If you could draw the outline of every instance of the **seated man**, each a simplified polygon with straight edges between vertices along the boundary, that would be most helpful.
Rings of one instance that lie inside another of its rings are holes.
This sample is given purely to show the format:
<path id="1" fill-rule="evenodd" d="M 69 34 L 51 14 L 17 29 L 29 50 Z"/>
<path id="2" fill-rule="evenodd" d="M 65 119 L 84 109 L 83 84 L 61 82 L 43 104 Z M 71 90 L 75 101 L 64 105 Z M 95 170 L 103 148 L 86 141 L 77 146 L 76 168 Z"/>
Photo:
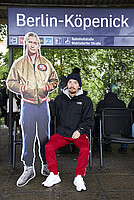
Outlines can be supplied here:
<path id="1" fill-rule="evenodd" d="M 128 144 L 121 144 L 121 148 L 119 148 L 118 152 L 124 154 L 128 153 L 127 152 L 127 150 Z M 134 98 L 133 96 L 130 102 L 129 101 L 128 107 L 131 111 L 132 110 L 134 109 Z M 132 113 L 133 121 L 134 124 L 134 110 Z M 132 128 L 132 136 L 134 137 L 133 125 Z M 132 151 L 134 151 L 134 147 L 133 146 Z"/>
<path id="2" fill-rule="evenodd" d="M 113 83 L 111 83 L 107 86 L 106 93 L 104 99 L 105 100 L 102 100 L 98 103 L 95 114 L 97 115 L 97 114 L 101 113 L 101 110 L 105 108 L 126 108 L 126 106 L 124 102 L 125 101 L 123 101 L 119 99 L 118 98 L 117 94 L 119 94 L 119 90 L 117 85 Z M 98 118 L 95 118 L 95 134 L 96 138 L 98 138 L 99 132 L 99 123 Z M 111 152 L 112 151 L 111 144 L 108 143 L 103 146 L 105 151 Z M 98 142 L 97 140 L 96 143 Z M 96 145 L 98 145 L 97 143 Z"/>
<path id="3" fill-rule="evenodd" d="M 57 127 L 57 133 L 51 137 L 46 146 L 45 145 L 46 159 L 48 164 L 48 168 L 50 172 L 50 174 L 46 180 L 42 184 L 47 187 L 50 187 L 57 183 L 61 182 L 60 175 L 59 177 L 57 162 L 56 157 L 56 153 L 57 149 L 66 145 L 72 142 L 79 150 L 79 154 L 77 166 L 75 175 L 74 184 L 76 187 L 77 191 L 86 190 L 86 187 L 83 180 L 83 176 L 85 175 L 87 164 L 88 166 L 88 159 L 90 150 L 89 149 L 89 141 L 87 136 L 91 127 L 92 129 L 94 125 L 93 108 L 92 102 L 90 98 L 86 96 L 81 87 L 81 77 L 77 74 L 70 74 L 67 78 L 67 87 L 65 87 L 62 94 L 57 96 L 54 102 L 50 102 L 51 111 L 57 116 L 59 120 L 59 124 Z"/>
<path id="4" fill-rule="evenodd" d="M 132 110 L 133 123 L 132 126 L 132 137 L 134 137 L 134 97 L 132 97 L 132 98 L 129 104 L 128 103 L 128 107 L 131 111 Z M 134 147 L 133 146 L 132 151 L 134 151 Z M 127 144 L 123 144 L 126 145 L 126 149 L 127 148 Z"/>

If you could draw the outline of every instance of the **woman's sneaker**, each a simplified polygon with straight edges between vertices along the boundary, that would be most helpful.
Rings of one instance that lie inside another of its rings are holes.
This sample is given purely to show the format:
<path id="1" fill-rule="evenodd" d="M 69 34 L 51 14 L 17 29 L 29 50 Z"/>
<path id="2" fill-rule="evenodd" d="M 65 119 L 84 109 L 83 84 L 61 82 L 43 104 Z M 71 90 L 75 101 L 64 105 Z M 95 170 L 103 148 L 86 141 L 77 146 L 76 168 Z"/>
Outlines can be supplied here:
<path id="1" fill-rule="evenodd" d="M 24 172 L 23 173 L 17 181 L 17 186 L 20 187 L 24 186 L 25 185 L 32 179 L 35 177 L 35 172 L 33 168 L 33 166 L 28 166 L 30 167 L 25 166 L 24 168 Z"/>
<path id="2" fill-rule="evenodd" d="M 86 190 L 85 182 L 84 181 L 82 176 L 81 175 L 77 175 L 74 180 L 74 182 L 73 182 L 76 187 L 76 189 L 77 191 Z"/>
<path id="3" fill-rule="evenodd" d="M 46 164 L 42 164 L 41 174 L 45 176 L 48 176 L 50 173 L 48 169 L 48 165 Z"/>
<path id="4" fill-rule="evenodd" d="M 50 172 L 50 174 L 42 184 L 46 187 L 50 187 L 61 182 L 61 180 L 59 176 L 59 174 L 55 175 L 54 174 L 53 172 Z"/>

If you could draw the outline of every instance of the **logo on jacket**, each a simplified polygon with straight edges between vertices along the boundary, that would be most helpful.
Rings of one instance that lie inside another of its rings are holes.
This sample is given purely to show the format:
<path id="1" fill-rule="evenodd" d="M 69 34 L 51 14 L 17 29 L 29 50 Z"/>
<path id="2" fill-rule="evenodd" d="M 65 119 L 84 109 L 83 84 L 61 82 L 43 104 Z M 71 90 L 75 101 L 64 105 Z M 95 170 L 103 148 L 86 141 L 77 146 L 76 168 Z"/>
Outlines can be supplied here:
<path id="1" fill-rule="evenodd" d="M 47 70 L 47 66 L 43 64 L 40 64 L 36 67 L 41 71 L 46 71 Z"/>
<path id="2" fill-rule="evenodd" d="M 76 102 L 77 104 L 82 105 L 82 102 Z"/>

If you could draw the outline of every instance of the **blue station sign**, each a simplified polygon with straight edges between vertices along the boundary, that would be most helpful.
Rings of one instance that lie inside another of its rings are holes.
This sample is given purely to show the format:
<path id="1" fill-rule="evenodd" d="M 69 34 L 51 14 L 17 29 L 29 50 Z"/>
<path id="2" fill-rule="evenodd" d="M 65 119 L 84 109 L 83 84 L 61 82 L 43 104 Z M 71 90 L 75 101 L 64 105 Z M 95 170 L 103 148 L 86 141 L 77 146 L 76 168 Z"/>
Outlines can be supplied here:
<path id="1" fill-rule="evenodd" d="M 40 39 L 42 46 L 51 47 L 114 47 L 130 47 L 134 46 L 134 9 L 107 9 L 75 8 L 8 8 L 8 46 L 18 46 L 23 45 L 24 35 L 28 32 L 33 32 L 37 33 Z"/>

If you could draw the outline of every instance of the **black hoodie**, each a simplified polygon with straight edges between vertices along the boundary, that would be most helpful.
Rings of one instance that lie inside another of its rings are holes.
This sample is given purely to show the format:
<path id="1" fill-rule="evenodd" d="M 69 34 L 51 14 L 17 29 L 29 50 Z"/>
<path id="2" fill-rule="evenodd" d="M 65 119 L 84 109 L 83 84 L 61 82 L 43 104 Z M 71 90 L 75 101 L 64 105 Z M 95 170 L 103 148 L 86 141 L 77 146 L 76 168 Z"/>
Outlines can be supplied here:
<path id="1" fill-rule="evenodd" d="M 118 99 L 117 94 L 113 93 L 108 93 L 106 94 L 105 95 L 104 100 L 101 100 L 98 104 L 96 109 L 96 113 L 100 113 L 102 109 L 107 108 L 126 108 L 126 107 L 125 103 L 121 100 Z"/>
<path id="2" fill-rule="evenodd" d="M 62 94 L 56 97 L 54 102 L 50 102 L 50 106 L 51 112 L 53 116 L 56 115 L 59 120 L 58 119 L 59 122 L 57 127 L 57 131 L 56 133 L 64 137 L 71 137 L 75 130 L 77 130 L 81 133 L 79 134 L 87 134 L 88 136 L 89 130 L 89 129 L 94 127 L 94 123 L 93 108 L 92 102 L 90 98 L 86 96 L 86 95 L 81 88 L 77 94 L 77 95 L 72 98 L 69 96 L 67 87 L 66 89 L 65 87 Z"/>

